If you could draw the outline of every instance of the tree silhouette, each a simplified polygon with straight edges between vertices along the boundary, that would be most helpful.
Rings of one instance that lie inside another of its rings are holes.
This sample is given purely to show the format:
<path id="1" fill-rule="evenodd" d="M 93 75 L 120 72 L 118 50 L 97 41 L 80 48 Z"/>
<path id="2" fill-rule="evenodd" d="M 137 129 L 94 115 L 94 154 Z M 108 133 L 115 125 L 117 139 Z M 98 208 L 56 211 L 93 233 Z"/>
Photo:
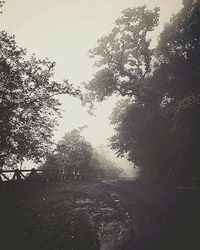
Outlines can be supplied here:
<path id="1" fill-rule="evenodd" d="M 59 108 L 60 104 L 57 95 L 62 94 L 67 94 L 76 95 L 80 92 L 77 90 L 73 90 L 72 86 L 66 81 L 59 83 L 52 80 L 55 64 L 46 59 L 42 60 L 37 58 L 33 55 L 30 59 L 27 59 L 26 51 L 18 46 L 15 41 L 15 37 L 9 35 L 4 31 L 0 33 L 0 111 L 1 115 L 0 122 L 0 167 L 7 166 L 11 166 L 24 159 L 31 159 L 38 162 L 44 154 L 45 155 L 52 143 L 51 139 L 53 134 L 54 129 L 57 123 L 57 118 L 60 114 Z"/>

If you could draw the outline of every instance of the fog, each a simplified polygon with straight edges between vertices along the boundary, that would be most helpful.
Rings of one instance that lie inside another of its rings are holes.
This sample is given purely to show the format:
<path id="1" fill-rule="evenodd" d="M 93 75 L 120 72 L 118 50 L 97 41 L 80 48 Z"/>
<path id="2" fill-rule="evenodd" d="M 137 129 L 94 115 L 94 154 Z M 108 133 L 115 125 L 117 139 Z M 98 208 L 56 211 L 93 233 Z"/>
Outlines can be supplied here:
<path id="1" fill-rule="evenodd" d="M 47 57 L 51 60 L 56 62 L 55 80 L 60 81 L 63 79 L 69 79 L 69 82 L 78 86 L 83 82 L 87 82 L 95 71 L 92 60 L 88 57 L 88 50 L 95 46 L 97 39 L 111 31 L 115 19 L 120 16 L 121 11 L 126 8 L 131 8 L 136 6 L 145 4 L 151 8 L 157 6 L 161 8 L 160 15 L 160 24 L 154 33 L 152 40 L 152 46 L 155 46 L 158 35 L 163 28 L 164 23 L 169 21 L 170 17 L 181 8 L 181 0 L 170 0 L 166 1 L 162 0 L 144 0 L 142 1 L 136 0 L 59 0 L 56 2 L 52 0 L 44 0 L 40 1 L 28 0 L 7 0 L 1 18 L 0 28 L 7 31 L 11 34 L 15 34 L 18 44 L 22 47 L 27 48 L 28 54 L 35 53 L 37 57 L 43 58 Z M 108 139 L 113 133 L 113 128 L 109 123 L 109 116 L 118 98 L 113 97 L 103 103 L 96 105 L 96 109 L 95 116 L 90 116 L 87 112 L 87 108 L 82 106 L 79 100 L 68 96 L 61 96 L 60 99 L 62 103 L 63 116 L 59 121 L 59 126 L 55 132 L 54 141 L 58 141 L 63 137 L 64 133 L 80 126 L 86 125 L 89 127 L 83 131 L 83 135 L 95 146 L 102 144 L 109 145 Z M 133 167 L 129 162 L 124 159 L 116 159 L 114 152 L 110 152 L 112 158 L 116 160 L 118 166 L 124 168 L 129 177 L 134 174 Z"/>

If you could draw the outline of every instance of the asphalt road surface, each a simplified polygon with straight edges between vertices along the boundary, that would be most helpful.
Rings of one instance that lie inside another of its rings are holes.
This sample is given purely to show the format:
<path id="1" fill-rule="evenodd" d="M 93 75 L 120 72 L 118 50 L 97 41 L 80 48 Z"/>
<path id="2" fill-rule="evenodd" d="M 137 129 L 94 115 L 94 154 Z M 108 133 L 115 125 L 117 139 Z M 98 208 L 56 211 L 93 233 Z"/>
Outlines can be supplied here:
<path id="1" fill-rule="evenodd" d="M 168 188 L 162 188 L 150 186 L 145 186 L 132 181 L 124 181 L 109 181 L 105 182 L 106 188 L 111 192 L 116 192 L 120 195 L 121 204 L 124 208 L 131 216 L 133 220 L 133 227 L 130 239 L 123 248 L 123 250 L 183 250 L 200 250 L 200 191 L 183 190 Z"/>

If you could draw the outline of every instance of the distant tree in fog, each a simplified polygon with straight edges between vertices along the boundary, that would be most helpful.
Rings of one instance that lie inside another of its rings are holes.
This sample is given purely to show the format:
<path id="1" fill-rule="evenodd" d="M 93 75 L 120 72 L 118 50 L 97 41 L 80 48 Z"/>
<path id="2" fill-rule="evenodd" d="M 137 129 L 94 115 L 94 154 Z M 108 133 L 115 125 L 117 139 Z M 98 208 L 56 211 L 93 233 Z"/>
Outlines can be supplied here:
<path id="1" fill-rule="evenodd" d="M 92 167 L 91 163 L 93 154 L 93 149 L 91 145 L 80 133 L 80 129 L 75 129 L 70 132 L 66 133 L 62 139 L 58 143 L 54 153 L 47 156 L 46 162 L 43 164 L 42 168 L 50 169 L 65 169 L 71 172 L 74 170 L 79 171 L 84 174 L 91 175 L 93 170 L 92 171 Z"/>
<path id="2" fill-rule="evenodd" d="M 64 169 L 71 173 L 74 171 L 79 172 L 80 176 L 87 176 L 87 178 L 93 177 L 103 177 L 118 178 L 123 169 L 117 167 L 115 163 L 109 159 L 108 155 L 104 152 L 94 148 L 92 146 L 80 133 L 82 129 L 78 128 L 80 129 L 75 129 L 65 134 L 63 138 L 58 143 L 54 153 L 47 155 L 46 161 L 41 167 L 44 169 Z"/>
<path id="3" fill-rule="evenodd" d="M 117 164 L 113 161 L 111 159 L 109 153 L 106 148 L 105 146 L 101 145 L 97 147 L 96 152 L 96 158 L 98 162 L 99 166 L 99 167 L 102 171 L 105 177 L 112 178 L 118 178 L 120 174 L 124 172 L 124 169 L 121 168 L 117 166 Z"/>

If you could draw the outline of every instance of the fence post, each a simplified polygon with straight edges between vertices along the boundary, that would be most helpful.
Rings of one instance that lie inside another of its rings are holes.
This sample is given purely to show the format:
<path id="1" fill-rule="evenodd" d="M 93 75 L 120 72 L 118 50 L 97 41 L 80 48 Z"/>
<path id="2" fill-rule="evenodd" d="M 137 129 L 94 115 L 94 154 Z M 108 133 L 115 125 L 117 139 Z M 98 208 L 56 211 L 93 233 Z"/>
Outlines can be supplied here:
<path id="1" fill-rule="evenodd" d="M 14 174 L 12 178 L 12 180 L 16 180 L 14 179 L 18 180 L 21 180 L 22 178 L 21 177 L 21 173 L 19 169 L 16 169 L 14 172 Z"/>

